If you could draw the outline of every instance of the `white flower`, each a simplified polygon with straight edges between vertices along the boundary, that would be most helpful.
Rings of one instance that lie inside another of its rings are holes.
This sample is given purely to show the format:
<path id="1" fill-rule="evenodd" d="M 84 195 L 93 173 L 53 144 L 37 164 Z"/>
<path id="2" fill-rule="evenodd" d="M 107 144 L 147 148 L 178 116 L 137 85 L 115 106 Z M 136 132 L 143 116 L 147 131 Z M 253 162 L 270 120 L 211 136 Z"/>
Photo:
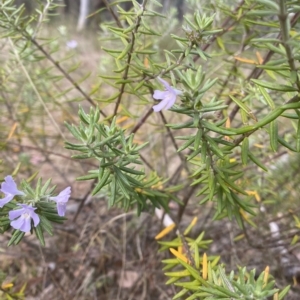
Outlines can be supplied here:
<path id="1" fill-rule="evenodd" d="M 181 91 L 176 89 L 169 85 L 169 83 L 159 77 L 158 76 L 158 80 L 164 85 L 165 89 L 165 91 L 155 90 L 153 96 L 153 98 L 157 100 L 161 100 L 161 102 L 153 107 L 154 112 L 158 112 L 164 109 L 166 110 L 171 108 L 174 104 L 176 100 L 177 95 L 179 95 L 183 93 Z"/>

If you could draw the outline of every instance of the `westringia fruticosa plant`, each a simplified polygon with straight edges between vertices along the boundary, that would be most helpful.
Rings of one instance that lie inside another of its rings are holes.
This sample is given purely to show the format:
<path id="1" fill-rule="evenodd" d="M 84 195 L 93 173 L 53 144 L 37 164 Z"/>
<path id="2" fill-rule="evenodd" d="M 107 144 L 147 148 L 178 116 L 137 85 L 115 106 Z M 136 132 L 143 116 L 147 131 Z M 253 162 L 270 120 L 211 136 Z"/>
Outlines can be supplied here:
<path id="1" fill-rule="evenodd" d="M 195 239 L 189 237 L 190 232 L 197 222 L 197 218 L 194 218 L 190 225 L 185 229 L 183 233 L 177 232 L 178 236 L 174 239 L 169 241 L 158 241 L 161 247 L 158 251 L 164 251 L 168 250 L 172 253 L 173 258 L 163 260 L 165 275 L 170 278 L 165 284 L 173 284 L 179 288 L 179 292 L 172 299 L 186 299 L 190 300 L 195 299 L 254 299 L 258 300 L 269 299 L 270 296 L 274 296 L 273 299 L 283 299 L 289 290 L 288 286 L 279 293 L 279 289 L 274 288 L 275 282 L 269 273 L 268 265 L 262 274 L 256 275 L 255 269 L 249 272 L 244 268 L 239 268 L 237 275 L 233 270 L 227 275 L 223 264 L 219 263 L 220 256 L 208 256 L 204 251 L 212 241 L 203 239 L 204 231 Z M 162 238 L 172 230 L 176 226 L 173 224 L 166 228 L 155 237 L 158 240 Z"/>
<path id="2" fill-rule="evenodd" d="M 66 138 L 65 147 L 71 150 L 73 159 L 93 161 L 93 167 L 77 179 L 92 181 L 91 195 L 106 199 L 108 207 L 116 206 L 128 210 L 136 208 L 138 212 L 160 208 L 168 211 L 169 200 L 174 200 L 180 204 L 176 222 L 178 226 L 186 207 L 194 192 L 199 205 L 209 204 L 215 208 L 214 220 L 227 217 L 231 220 L 236 220 L 241 228 L 245 228 L 244 221 L 254 224 L 251 220 L 259 211 L 253 196 L 256 182 L 250 180 L 254 169 L 256 173 L 269 172 L 268 159 L 284 148 L 292 152 L 300 152 L 300 86 L 299 69 L 300 51 L 299 6 L 296 1 L 272 0 L 242 1 L 233 8 L 225 1 L 216 1 L 211 6 L 203 7 L 195 0 L 187 1 L 187 12 L 180 30 L 172 9 L 166 12 L 169 17 L 161 13 L 161 2 L 154 0 L 132 1 L 133 8 L 129 11 L 122 9 L 122 1 L 114 1 L 108 8 L 113 17 L 113 21 L 101 24 L 102 48 L 106 55 L 102 62 L 99 82 L 89 92 L 85 92 L 81 84 L 89 75 L 75 81 L 71 75 L 79 66 L 64 66 L 65 57 L 59 56 L 59 46 L 55 40 L 45 39 L 41 29 L 49 8 L 54 9 L 51 1 L 40 7 L 36 14 L 26 17 L 21 8 L 15 9 L 12 0 L 5 0 L 0 3 L 0 28 L 10 52 L 6 68 L 1 69 L 4 89 L 12 71 L 18 68 L 27 81 L 27 87 L 45 109 L 47 109 L 38 91 L 53 83 L 58 89 L 55 102 L 76 91 L 80 97 L 71 100 L 89 102 L 90 110 L 79 105 L 78 119 L 71 124 L 68 120 L 65 125 L 73 137 Z M 224 267 L 218 263 L 218 259 L 201 254 L 200 248 L 205 245 L 202 234 L 194 240 L 179 233 L 174 241 L 162 243 L 162 250 L 171 249 L 176 258 L 164 261 L 168 268 L 180 268 L 166 274 L 170 279 L 168 283 L 176 283 L 181 289 L 174 299 L 189 295 L 187 299 L 266 299 L 274 294 L 274 299 L 282 299 L 288 290 L 278 293 L 273 281 L 268 281 L 268 268 L 256 278 L 254 270 L 249 273 L 243 268 L 226 276 Z M 0 223 L 2 232 L 15 228 L 9 245 L 19 243 L 27 231 L 34 231 L 43 245 L 43 231 L 53 234 L 50 222 L 62 222 L 70 192 L 70 187 L 53 197 L 53 188 L 48 190 L 49 179 L 43 187 L 39 179 L 34 190 L 28 183 L 33 180 L 23 180 L 20 191 L 9 174 L 0 187 L 4 197 L 0 201 Z M 150 162 L 147 156 L 151 151 L 151 141 L 147 138 L 156 134 L 158 118 L 162 122 L 165 134 L 170 141 L 167 149 Z M 180 163 L 173 175 L 166 176 L 163 170 L 168 168 L 166 157 L 175 154 Z M 120 125 L 122 117 L 134 121 L 133 127 L 126 129 Z M 60 81 L 66 81 L 71 88 L 62 91 Z M 186 251 L 184 256 L 173 247 L 182 247 Z M 264 145 L 263 153 L 254 145 Z M 64 136 L 54 121 L 53 126 Z M 44 66 L 39 65 L 40 61 L 46 62 Z"/>

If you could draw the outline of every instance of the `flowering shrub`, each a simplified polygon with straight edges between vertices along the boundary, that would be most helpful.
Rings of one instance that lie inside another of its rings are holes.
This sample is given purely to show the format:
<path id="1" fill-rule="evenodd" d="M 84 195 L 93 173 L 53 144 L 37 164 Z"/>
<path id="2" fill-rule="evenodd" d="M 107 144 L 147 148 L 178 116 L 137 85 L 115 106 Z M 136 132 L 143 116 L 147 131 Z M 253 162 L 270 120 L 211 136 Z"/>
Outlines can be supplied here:
<path id="1" fill-rule="evenodd" d="M 195 221 L 182 233 L 181 225 L 187 206 L 191 204 L 193 213 L 198 206 L 209 207 L 210 213 L 204 218 L 208 224 L 227 219 L 238 224 L 241 234 L 234 238 L 245 239 L 251 245 L 247 226 L 257 227 L 257 220 L 265 219 L 275 193 L 270 192 L 265 180 L 279 151 L 300 153 L 300 89 L 299 62 L 300 58 L 299 27 L 299 7 L 295 1 L 248 0 L 232 5 L 231 1 L 214 1 L 206 7 L 196 0 L 187 1 L 187 11 L 181 31 L 170 9 L 167 21 L 161 11 L 161 2 L 154 0 L 132 1 L 133 9 L 129 12 L 120 7 L 121 0 L 106 5 L 115 23 L 101 23 L 104 56 L 99 67 L 102 72 L 96 84 L 87 92 L 81 83 L 89 76 L 74 79 L 72 74 L 80 64 L 64 64 L 66 57 L 60 58 L 58 52 L 59 46 L 56 40 L 46 40 L 39 31 L 53 3 L 49 0 L 31 17 L 25 17 L 21 8 L 13 8 L 13 0 L 5 0 L 0 3 L 0 25 L 6 37 L 12 64 L 3 69 L 3 82 L 9 79 L 14 71 L 21 70 L 30 91 L 46 113 L 53 127 L 65 141 L 65 148 L 72 151 L 72 159 L 88 162 L 77 180 L 91 182 L 91 189 L 87 194 L 105 200 L 108 208 L 117 207 L 127 211 L 136 209 L 139 216 L 142 211 L 156 212 L 159 216 L 170 213 L 170 206 L 179 204 L 177 211 L 168 219 L 174 222 L 164 230 L 161 238 L 177 226 L 176 237 L 169 241 L 159 241 L 162 251 L 168 250 L 173 256 L 162 261 L 166 266 L 167 283 L 175 286 L 174 298 L 197 299 L 284 299 L 290 287 L 276 288 L 267 266 L 257 277 L 254 269 L 248 273 L 244 267 L 227 273 L 219 258 L 202 253 L 209 243 L 202 232 L 194 238 L 189 236 Z M 44 183 L 38 178 L 35 188 L 31 187 L 33 179 L 23 180 L 18 188 L 12 176 L 5 176 L 1 186 L 3 196 L 0 200 L 0 230 L 13 232 L 8 245 L 17 245 L 28 232 L 35 233 L 41 244 L 45 245 L 44 232 L 53 235 L 52 222 L 62 224 L 65 220 L 67 206 L 71 193 L 71 186 L 54 195 L 55 186 L 50 188 L 50 178 Z M 79 105 L 78 118 L 71 114 L 65 124 L 68 134 L 58 126 L 41 95 L 49 93 L 49 99 L 54 98 L 45 83 L 55 85 L 55 102 L 62 100 L 66 102 L 85 101 L 91 108 Z M 68 55 L 76 54 L 77 41 L 71 40 L 63 46 L 69 48 Z M 157 149 L 156 139 L 158 132 L 162 132 L 165 149 Z M 295 232 L 286 244 L 295 245 L 299 241 Z M 119 124 L 123 118 L 134 123 L 127 127 Z M 68 86 L 65 90 L 58 84 L 59 80 Z M 280 244 L 281 254 L 289 252 Z M 295 227 L 299 226 L 298 218 L 294 215 Z M 36 61 L 44 61 L 45 65 L 39 66 Z M 11 128 L 8 137 L 15 133 Z M 12 88 L 7 91 L 10 98 Z"/>
<path id="2" fill-rule="evenodd" d="M 6 196 L 2 199 L 0 199 L 1 211 L 1 215 L 0 224 L 2 233 L 9 230 L 10 226 L 15 229 L 8 245 L 14 244 L 18 244 L 21 240 L 25 233 L 29 232 L 34 230 L 41 244 L 44 245 L 44 240 L 43 233 L 45 231 L 52 235 L 52 227 L 50 222 L 63 223 L 66 209 L 66 205 L 70 197 L 71 189 L 69 186 L 56 196 L 52 196 L 55 186 L 49 189 L 49 186 L 52 180 L 48 180 L 42 187 L 42 182 L 39 178 L 35 191 L 25 180 L 21 182 L 22 191 L 18 190 L 16 183 L 11 176 L 6 176 L 4 182 L 2 182 L 0 191 Z M 54 208 L 54 202 L 56 202 L 56 211 Z"/>

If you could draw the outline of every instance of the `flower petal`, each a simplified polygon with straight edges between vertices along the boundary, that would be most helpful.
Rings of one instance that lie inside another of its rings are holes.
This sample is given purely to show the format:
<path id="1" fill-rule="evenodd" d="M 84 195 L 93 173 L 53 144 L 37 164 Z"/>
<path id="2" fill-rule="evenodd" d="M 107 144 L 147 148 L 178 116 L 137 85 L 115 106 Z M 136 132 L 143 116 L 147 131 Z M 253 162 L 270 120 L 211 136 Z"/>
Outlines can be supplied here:
<path id="1" fill-rule="evenodd" d="M 2 207 L 13 199 L 14 195 L 8 194 L 2 199 L 0 199 L 0 208 L 2 208 Z"/>
<path id="2" fill-rule="evenodd" d="M 33 208 L 31 204 L 28 204 L 30 205 L 26 204 L 18 203 L 17 205 L 22 207 L 22 209 L 27 209 L 25 210 L 33 211 L 37 209 L 34 207 Z"/>
<path id="3" fill-rule="evenodd" d="M 58 203 L 57 204 L 57 211 L 59 216 L 65 216 L 66 207 L 66 203 L 60 202 Z"/>
<path id="4" fill-rule="evenodd" d="M 25 220 L 23 219 L 26 219 L 22 216 L 20 217 L 19 218 L 15 220 L 10 223 L 11 226 L 16 229 L 20 229 L 22 227 Z"/>
<path id="5" fill-rule="evenodd" d="M 68 199 L 71 193 L 71 187 L 70 186 L 66 188 L 58 194 L 60 195 L 58 196 L 64 197 L 68 197 Z"/>
<path id="6" fill-rule="evenodd" d="M 24 213 L 24 209 L 19 209 L 15 210 L 9 211 L 9 219 L 12 220 L 13 220 L 19 217 Z"/>
<path id="7" fill-rule="evenodd" d="M 49 199 L 56 202 L 57 203 L 64 202 L 64 203 L 68 202 L 70 195 L 71 191 L 71 187 L 67 187 L 67 188 L 60 192 L 57 196 L 53 197 L 49 197 Z"/>
<path id="8" fill-rule="evenodd" d="M 169 92 L 170 91 L 165 91 L 155 90 L 153 96 L 153 98 L 157 100 L 164 99 L 167 95 Z"/>
<path id="9" fill-rule="evenodd" d="M 180 95 L 184 93 L 180 90 L 176 89 L 172 87 L 173 91 L 176 95 Z"/>
<path id="10" fill-rule="evenodd" d="M 33 220 L 35 228 L 36 227 L 38 227 L 36 226 L 40 223 L 40 219 L 38 215 L 39 214 L 37 214 L 34 212 L 33 211 L 30 215 Z"/>
<path id="11" fill-rule="evenodd" d="M 18 190 L 15 182 L 12 177 L 13 176 L 9 176 L 11 175 L 5 177 L 5 181 L 1 184 L 1 191 L 6 194 L 19 195 L 24 195 L 24 193 L 23 192 Z"/>
<path id="12" fill-rule="evenodd" d="M 160 77 L 156 78 L 162 83 L 167 90 L 170 90 L 171 87 L 169 83 L 161 78 Z"/>
<path id="13" fill-rule="evenodd" d="M 15 189 L 17 188 L 16 184 L 13 179 L 12 176 L 9 175 L 4 178 L 4 180 L 6 181 L 2 182 L 1 187 L 1 191 L 4 193 L 11 193 L 11 189 Z"/>
<path id="14" fill-rule="evenodd" d="M 24 218 L 24 220 L 22 226 L 18 229 L 21 231 L 25 232 L 29 232 L 31 229 L 31 218 Z M 20 218 L 22 218 L 21 216 Z"/>
<path id="15" fill-rule="evenodd" d="M 164 108 L 168 105 L 168 101 L 170 101 L 166 98 L 163 100 L 158 104 L 154 106 L 153 105 L 153 110 L 156 112 L 158 112 L 164 109 L 166 109 Z"/>
<path id="16" fill-rule="evenodd" d="M 182 91 L 176 89 L 172 87 L 169 83 L 162 79 L 163 78 L 158 77 L 157 79 L 165 86 L 166 90 L 166 91 L 155 90 L 153 96 L 153 98 L 157 100 L 162 99 L 160 103 L 152 107 L 155 112 L 158 112 L 164 109 L 168 109 L 172 107 L 176 101 L 176 96 L 182 94 Z"/>
<path id="17" fill-rule="evenodd" d="M 168 102 L 164 109 L 168 110 L 169 109 L 173 106 L 176 101 L 176 94 L 173 94 L 173 95 L 169 97 Z"/>

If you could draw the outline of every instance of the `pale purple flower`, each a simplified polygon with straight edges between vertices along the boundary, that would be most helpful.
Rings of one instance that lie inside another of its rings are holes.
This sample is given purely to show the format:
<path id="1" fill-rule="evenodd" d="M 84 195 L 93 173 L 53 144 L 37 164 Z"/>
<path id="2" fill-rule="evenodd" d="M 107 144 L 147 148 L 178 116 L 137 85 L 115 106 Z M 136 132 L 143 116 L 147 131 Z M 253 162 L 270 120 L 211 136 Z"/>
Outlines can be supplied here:
<path id="1" fill-rule="evenodd" d="M 23 204 L 17 204 L 22 207 L 22 208 L 15 210 L 9 211 L 9 218 L 11 221 L 10 225 L 14 228 L 19 230 L 23 232 L 29 232 L 31 229 L 31 219 L 33 219 L 33 222 L 35 227 L 39 224 L 40 220 L 39 216 L 33 211 L 37 209 L 31 205 Z"/>
<path id="2" fill-rule="evenodd" d="M 71 40 L 67 42 L 66 45 L 69 49 L 73 49 L 77 48 L 78 44 L 79 43 L 75 40 Z"/>
<path id="3" fill-rule="evenodd" d="M 65 214 L 66 209 L 66 205 L 69 199 L 71 192 L 71 187 L 67 187 L 67 188 L 60 192 L 57 196 L 53 197 L 49 197 L 49 199 L 56 202 L 57 206 L 57 211 L 59 216 L 64 216 Z"/>
<path id="4" fill-rule="evenodd" d="M 165 91 L 155 90 L 153 96 L 153 98 L 157 100 L 161 100 L 161 102 L 153 107 L 154 112 L 158 112 L 164 109 L 170 109 L 174 104 L 176 100 L 177 95 L 179 95 L 183 93 L 181 91 L 174 88 L 167 82 L 159 77 L 157 79 L 164 85 L 165 89 Z"/>
<path id="5" fill-rule="evenodd" d="M 0 200 L 0 208 L 1 208 L 6 204 L 12 200 L 16 195 L 25 195 L 23 192 L 18 190 L 15 182 L 12 177 L 13 176 L 7 176 L 6 175 L 5 180 L 1 185 L 1 187 L 0 191 L 5 194 L 5 197 L 1 199 Z"/>

